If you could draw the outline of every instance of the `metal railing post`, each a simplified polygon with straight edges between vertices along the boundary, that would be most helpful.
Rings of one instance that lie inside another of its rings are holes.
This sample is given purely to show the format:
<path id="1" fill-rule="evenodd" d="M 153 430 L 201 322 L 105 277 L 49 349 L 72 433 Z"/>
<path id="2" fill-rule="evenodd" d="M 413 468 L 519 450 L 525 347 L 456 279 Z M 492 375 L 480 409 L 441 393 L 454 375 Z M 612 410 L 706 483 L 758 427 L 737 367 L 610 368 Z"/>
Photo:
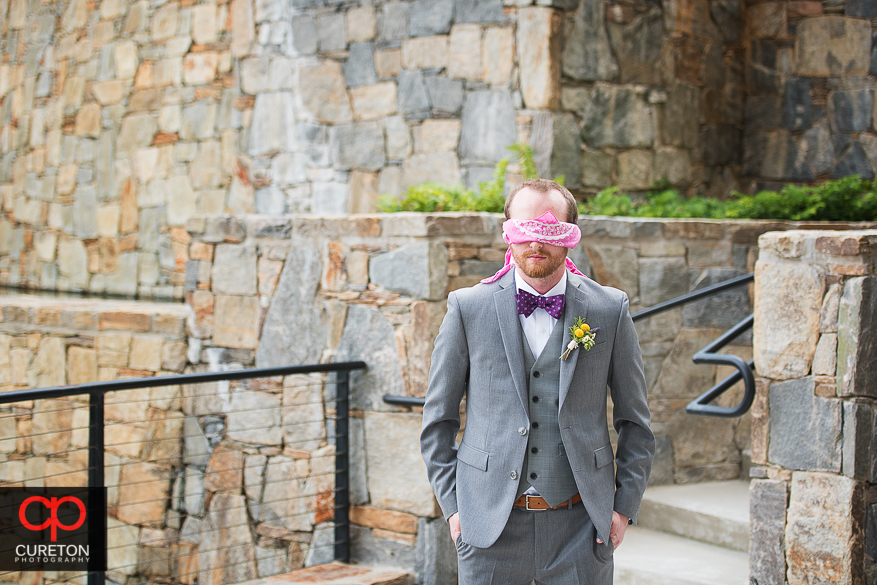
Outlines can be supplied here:
<path id="1" fill-rule="evenodd" d="M 349 370 L 336 372 L 336 433 L 335 475 L 334 518 L 335 527 L 334 550 L 334 560 L 342 562 L 349 562 L 350 556 L 349 509 L 349 398 Z"/>
<path id="2" fill-rule="evenodd" d="M 94 390 L 89 393 L 89 434 L 88 478 L 89 496 L 89 508 L 92 513 L 89 518 L 89 542 L 90 554 L 95 556 L 94 566 L 100 567 L 100 571 L 88 571 L 87 585 L 104 585 L 106 576 L 107 538 L 107 506 L 105 484 L 104 438 L 105 436 L 104 419 L 105 393 L 100 390 Z"/>

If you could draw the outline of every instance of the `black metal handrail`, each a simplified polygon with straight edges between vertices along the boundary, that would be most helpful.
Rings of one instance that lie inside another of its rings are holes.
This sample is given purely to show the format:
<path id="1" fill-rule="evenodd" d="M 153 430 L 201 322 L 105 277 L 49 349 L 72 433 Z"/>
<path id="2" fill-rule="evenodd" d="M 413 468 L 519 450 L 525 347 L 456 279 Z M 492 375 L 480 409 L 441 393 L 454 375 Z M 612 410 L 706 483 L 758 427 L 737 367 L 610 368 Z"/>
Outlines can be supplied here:
<path id="1" fill-rule="evenodd" d="M 350 554 L 349 519 L 349 371 L 368 368 L 363 360 L 333 363 L 173 375 L 169 376 L 138 378 L 53 387 L 11 391 L 0 393 L 0 404 L 83 395 L 89 395 L 89 430 L 88 487 L 105 487 L 104 430 L 105 393 L 113 391 L 270 377 L 300 374 L 336 372 L 336 425 L 334 521 L 335 525 L 334 560 L 348 562 Z M 92 490 L 90 509 L 107 510 L 106 490 Z M 105 571 L 88 573 L 87 585 L 105 585 Z M 106 547 L 94 547 L 97 552 L 99 566 L 106 567 Z M 99 514 L 97 530 L 107 535 L 107 519 L 105 514 Z"/>
<path id="2" fill-rule="evenodd" d="M 686 406 L 686 411 L 691 414 L 724 417 L 738 417 L 747 412 L 755 398 L 754 360 L 747 362 L 737 356 L 715 353 L 753 326 L 754 315 L 750 315 L 693 356 L 693 362 L 734 366 L 737 370 Z M 680 306 L 754 281 L 754 272 L 733 278 L 675 298 L 630 315 L 634 322 L 644 319 Z M 740 403 L 735 407 L 724 407 L 708 404 L 742 379 L 744 383 L 744 395 Z M 386 395 L 382 398 L 385 403 L 398 406 L 415 407 L 424 405 L 426 399 L 417 397 Z"/>

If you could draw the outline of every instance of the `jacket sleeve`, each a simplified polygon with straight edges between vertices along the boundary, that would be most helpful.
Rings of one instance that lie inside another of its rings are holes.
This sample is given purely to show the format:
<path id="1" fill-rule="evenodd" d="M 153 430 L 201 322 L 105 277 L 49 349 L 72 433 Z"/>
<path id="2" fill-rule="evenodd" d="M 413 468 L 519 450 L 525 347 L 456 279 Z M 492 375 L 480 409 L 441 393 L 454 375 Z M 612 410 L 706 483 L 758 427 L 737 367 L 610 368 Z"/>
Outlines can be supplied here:
<path id="1" fill-rule="evenodd" d="M 455 294 L 451 293 L 448 298 L 448 310 L 436 339 L 429 375 L 429 382 L 424 406 L 421 439 L 421 450 L 430 484 L 446 519 L 457 512 L 456 483 L 457 449 L 456 436 L 461 426 L 460 415 L 460 405 L 466 389 L 469 369 L 469 355 L 466 336 L 460 308 Z"/>
<path id="2" fill-rule="evenodd" d="M 629 298 L 625 294 L 622 299 L 608 382 L 613 403 L 613 424 L 618 436 L 616 456 L 616 486 L 614 510 L 628 517 L 635 523 L 637 514 L 648 480 L 655 451 L 655 439 L 650 427 L 650 417 L 642 356 L 637 334 L 629 312 Z"/>

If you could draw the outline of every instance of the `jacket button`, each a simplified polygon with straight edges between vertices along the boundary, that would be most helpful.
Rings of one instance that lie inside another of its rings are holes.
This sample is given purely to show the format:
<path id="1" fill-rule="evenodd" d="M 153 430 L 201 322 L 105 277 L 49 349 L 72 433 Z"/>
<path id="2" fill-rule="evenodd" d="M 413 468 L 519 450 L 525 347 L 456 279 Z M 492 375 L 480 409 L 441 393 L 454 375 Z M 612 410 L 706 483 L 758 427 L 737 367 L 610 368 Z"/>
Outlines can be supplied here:
<path id="1" fill-rule="evenodd" d="M 539 402 L 539 397 L 537 396 L 533 396 L 532 398 L 532 402 L 537 403 Z"/>
<path id="2" fill-rule="evenodd" d="M 534 378 L 539 378 L 541 375 L 542 374 L 538 371 L 535 371 L 533 374 Z"/>
<path id="3" fill-rule="evenodd" d="M 517 475 L 516 471 L 511 471 L 510 476 L 511 479 L 517 479 Z"/>
<path id="4" fill-rule="evenodd" d="M 537 474 L 534 472 L 530 474 L 530 478 L 534 480 L 538 478 Z"/>
<path id="5" fill-rule="evenodd" d="M 518 431 L 521 436 L 525 436 L 527 433 L 527 429 L 524 427 L 520 427 L 518 430 Z"/>

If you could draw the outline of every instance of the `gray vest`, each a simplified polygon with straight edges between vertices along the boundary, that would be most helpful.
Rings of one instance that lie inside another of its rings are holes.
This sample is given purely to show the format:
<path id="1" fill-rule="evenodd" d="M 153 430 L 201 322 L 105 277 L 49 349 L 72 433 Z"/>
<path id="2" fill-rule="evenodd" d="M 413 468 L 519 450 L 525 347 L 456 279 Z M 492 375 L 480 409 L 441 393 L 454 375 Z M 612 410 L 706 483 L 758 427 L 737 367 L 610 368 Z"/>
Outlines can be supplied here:
<path id="1" fill-rule="evenodd" d="M 525 335 L 523 341 L 525 370 L 528 374 L 529 415 L 531 424 L 523 467 L 523 472 L 516 495 L 521 495 L 532 485 L 551 506 L 556 506 L 572 497 L 578 490 L 561 438 L 558 416 L 561 354 L 564 348 L 564 328 L 562 318 L 556 324 L 538 360 L 535 359 Z"/>

